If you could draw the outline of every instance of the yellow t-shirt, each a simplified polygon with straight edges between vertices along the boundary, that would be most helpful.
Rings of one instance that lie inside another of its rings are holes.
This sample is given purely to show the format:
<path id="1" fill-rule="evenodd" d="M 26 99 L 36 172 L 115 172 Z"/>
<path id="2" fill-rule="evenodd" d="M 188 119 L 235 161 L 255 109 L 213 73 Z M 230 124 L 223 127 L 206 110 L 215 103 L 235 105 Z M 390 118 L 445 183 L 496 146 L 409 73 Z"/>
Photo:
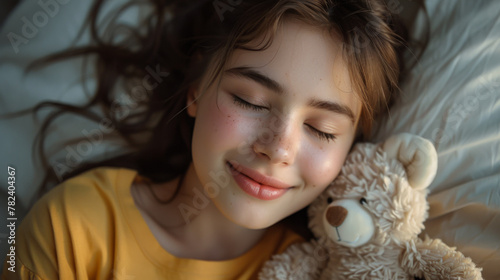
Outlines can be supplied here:
<path id="1" fill-rule="evenodd" d="M 5 262 L 2 279 L 107 279 L 127 280 L 154 279 L 204 279 L 255 279 L 262 264 L 273 254 L 280 253 L 291 244 L 303 240 L 300 236 L 280 225 L 269 228 L 259 243 L 240 257 L 223 261 L 208 261 L 175 257 L 162 248 L 151 232 L 136 206 L 130 193 L 130 187 L 137 174 L 134 170 L 119 168 L 96 168 L 66 181 L 52 190 L 35 204 L 18 229 L 16 235 L 16 260 L 15 273 L 8 270 L 9 265 Z"/>

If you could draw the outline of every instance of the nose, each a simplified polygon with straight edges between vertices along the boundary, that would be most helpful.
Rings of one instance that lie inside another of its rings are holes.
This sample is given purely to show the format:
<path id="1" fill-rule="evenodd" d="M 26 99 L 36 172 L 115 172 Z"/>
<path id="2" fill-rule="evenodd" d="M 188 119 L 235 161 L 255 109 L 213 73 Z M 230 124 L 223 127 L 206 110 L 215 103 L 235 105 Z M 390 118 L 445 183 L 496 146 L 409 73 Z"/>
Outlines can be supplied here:
<path id="1" fill-rule="evenodd" d="M 348 212 L 349 211 L 345 208 L 341 206 L 332 206 L 327 209 L 326 215 L 326 219 L 331 226 L 337 227 L 341 225 L 344 221 L 347 216 Z"/>
<path id="2" fill-rule="evenodd" d="M 295 133 L 291 123 L 280 122 L 278 127 L 274 121 L 273 125 L 263 128 L 258 134 L 257 138 L 252 145 L 252 149 L 258 156 L 266 158 L 273 164 L 280 164 L 289 165 L 294 162 L 297 148 L 300 136 Z"/>

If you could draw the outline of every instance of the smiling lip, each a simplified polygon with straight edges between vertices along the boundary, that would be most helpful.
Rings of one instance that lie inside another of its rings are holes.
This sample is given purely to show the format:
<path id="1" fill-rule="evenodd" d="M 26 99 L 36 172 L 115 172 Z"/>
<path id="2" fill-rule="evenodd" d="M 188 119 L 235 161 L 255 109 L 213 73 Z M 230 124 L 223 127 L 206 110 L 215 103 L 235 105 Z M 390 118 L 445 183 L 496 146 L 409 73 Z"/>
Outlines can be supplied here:
<path id="1" fill-rule="evenodd" d="M 274 178 L 260 174 L 260 173 L 252 169 L 247 168 L 233 161 L 229 161 L 228 165 L 235 180 L 239 187 L 248 194 L 259 199 L 264 200 L 271 200 L 276 199 L 280 197 L 287 191 L 292 187 Z"/>

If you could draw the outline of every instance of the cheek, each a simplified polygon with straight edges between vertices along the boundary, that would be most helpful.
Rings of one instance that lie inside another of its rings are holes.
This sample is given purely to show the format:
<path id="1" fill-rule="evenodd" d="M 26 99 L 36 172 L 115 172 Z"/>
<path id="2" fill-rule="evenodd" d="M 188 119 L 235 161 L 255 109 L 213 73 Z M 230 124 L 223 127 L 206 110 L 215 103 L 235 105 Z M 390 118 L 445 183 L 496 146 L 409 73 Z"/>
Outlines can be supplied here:
<path id="1" fill-rule="evenodd" d="M 220 96 L 218 101 L 216 97 L 208 96 L 201 104 L 197 116 L 197 125 L 198 133 L 197 138 L 207 146 L 215 148 L 218 147 L 228 149 L 228 145 L 237 146 L 241 142 L 249 138 L 247 136 L 252 134 L 252 129 L 256 124 L 256 120 L 242 116 L 240 112 L 231 104 L 227 100 L 223 100 Z"/>
<path id="2" fill-rule="evenodd" d="M 301 162 L 302 172 L 303 177 L 307 186 L 320 189 L 325 187 L 329 184 L 336 178 L 342 167 L 346 156 L 348 147 L 346 148 L 339 147 L 339 148 L 331 150 L 321 150 L 321 149 L 310 151 L 307 156 L 304 157 Z"/>

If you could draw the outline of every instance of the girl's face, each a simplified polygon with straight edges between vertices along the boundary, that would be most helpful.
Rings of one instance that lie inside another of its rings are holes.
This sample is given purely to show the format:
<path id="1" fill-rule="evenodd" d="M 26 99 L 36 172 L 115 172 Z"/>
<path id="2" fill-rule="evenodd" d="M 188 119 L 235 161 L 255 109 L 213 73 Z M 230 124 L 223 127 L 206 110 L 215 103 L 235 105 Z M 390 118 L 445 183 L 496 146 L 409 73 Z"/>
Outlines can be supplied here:
<path id="1" fill-rule="evenodd" d="M 222 73 L 220 84 L 214 83 L 202 95 L 196 90 L 190 95 L 188 113 L 196 118 L 193 137 L 193 163 L 200 185 L 222 214 L 235 223 L 247 228 L 258 229 L 267 227 L 290 215 L 311 203 L 338 174 L 354 139 L 361 108 L 361 104 L 351 87 L 350 77 L 341 53 L 341 42 L 325 31 L 294 21 L 287 21 L 281 27 L 269 48 L 263 51 L 236 50 Z"/>

